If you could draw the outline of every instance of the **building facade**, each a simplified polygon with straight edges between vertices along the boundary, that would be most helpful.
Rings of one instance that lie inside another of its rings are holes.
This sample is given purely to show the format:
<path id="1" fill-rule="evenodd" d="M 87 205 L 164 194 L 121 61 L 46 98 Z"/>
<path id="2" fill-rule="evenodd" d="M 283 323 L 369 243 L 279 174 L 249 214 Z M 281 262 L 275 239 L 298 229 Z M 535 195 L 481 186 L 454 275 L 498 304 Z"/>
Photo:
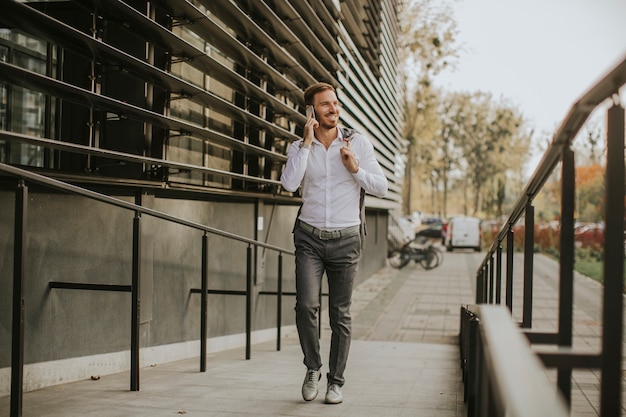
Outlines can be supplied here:
<path id="1" fill-rule="evenodd" d="M 35 2 L 3 1 L 0 23 L 0 164 L 23 169 L 221 231 L 208 234 L 208 286 L 217 292 L 208 296 L 208 337 L 214 350 L 241 345 L 246 323 L 246 299 L 225 292 L 246 290 L 247 244 L 223 236 L 231 234 L 289 249 L 293 246 L 291 232 L 300 197 L 281 189 L 279 179 L 289 144 L 300 137 L 305 119 L 302 92 L 311 82 L 324 81 L 336 85 L 342 108 L 342 123 L 368 135 L 390 184 L 386 198 L 366 197 L 368 231 L 360 277 L 365 277 L 385 265 L 388 212 L 400 207 L 403 166 L 401 130 L 402 117 L 396 73 L 399 0 L 88 0 Z M 133 212 L 29 181 L 23 291 L 24 315 L 24 363 L 30 369 L 23 385 L 29 389 L 128 369 L 129 330 L 131 321 L 130 294 L 122 292 L 69 290 L 53 286 L 54 281 L 128 286 L 133 265 Z M 200 298 L 196 291 L 202 274 L 202 231 L 152 217 L 142 215 L 139 337 L 144 365 L 198 355 Z M 17 177 L 0 168 L 0 396 L 10 391 L 15 222 Z M 255 341 L 275 336 L 276 298 L 268 293 L 277 286 L 277 252 L 258 247 L 253 252 L 252 325 Z M 283 268 L 284 292 L 293 291 L 293 257 L 286 255 Z M 282 325 L 293 325 L 293 297 L 283 303 Z"/>

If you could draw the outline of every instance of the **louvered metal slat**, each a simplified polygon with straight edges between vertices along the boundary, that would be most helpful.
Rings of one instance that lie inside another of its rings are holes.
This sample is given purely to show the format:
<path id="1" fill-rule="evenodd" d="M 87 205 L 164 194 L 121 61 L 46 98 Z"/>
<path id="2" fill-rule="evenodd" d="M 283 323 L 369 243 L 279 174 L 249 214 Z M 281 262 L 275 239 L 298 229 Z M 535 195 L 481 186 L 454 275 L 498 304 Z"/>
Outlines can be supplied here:
<path id="1" fill-rule="evenodd" d="M 133 119 L 151 123 L 158 126 L 198 136 L 235 149 L 261 156 L 265 156 L 278 161 L 286 161 L 286 155 L 278 154 L 257 146 L 245 143 L 214 131 L 194 125 L 185 121 L 162 115 L 127 103 L 94 93 L 84 89 L 0 61 L 0 69 L 4 79 L 12 84 L 48 93 L 60 98 L 79 104 L 92 107 L 99 110 L 120 114 Z"/>

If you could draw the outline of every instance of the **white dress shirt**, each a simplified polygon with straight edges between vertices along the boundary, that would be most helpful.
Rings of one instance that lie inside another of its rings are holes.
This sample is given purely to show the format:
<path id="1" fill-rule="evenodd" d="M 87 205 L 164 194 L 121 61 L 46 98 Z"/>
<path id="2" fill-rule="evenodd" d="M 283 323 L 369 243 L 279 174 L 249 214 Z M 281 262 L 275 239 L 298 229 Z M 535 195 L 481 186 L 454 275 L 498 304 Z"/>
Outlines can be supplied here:
<path id="1" fill-rule="evenodd" d="M 360 166 L 356 173 L 350 173 L 341 160 L 340 149 L 344 144 L 341 129 L 338 127 L 338 136 L 327 149 L 315 137 L 310 147 L 301 147 L 302 139 L 292 143 L 288 150 L 288 160 L 281 177 L 282 187 L 294 193 L 301 185 L 303 205 L 299 219 L 322 230 L 336 230 L 360 224 L 359 207 L 360 189 L 364 188 L 365 192 L 381 198 L 386 194 L 388 187 L 386 178 L 375 156 L 373 146 L 365 136 L 357 134 L 353 137 L 350 145 Z"/>

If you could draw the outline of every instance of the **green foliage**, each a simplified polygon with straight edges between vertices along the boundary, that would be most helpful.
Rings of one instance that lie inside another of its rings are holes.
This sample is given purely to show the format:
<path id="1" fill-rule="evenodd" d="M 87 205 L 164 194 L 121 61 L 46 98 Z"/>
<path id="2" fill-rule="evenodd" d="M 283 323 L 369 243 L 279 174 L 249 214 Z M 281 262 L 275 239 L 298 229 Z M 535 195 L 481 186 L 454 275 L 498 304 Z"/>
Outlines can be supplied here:
<path id="1" fill-rule="evenodd" d="M 603 283 L 603 258 L 604 256 L 601 244 L 592 239 L 588 242 L 580 242 L 576 245 L 574 253 L 575 259 L 574 266 L 574 270 L 599 282 Z M 534 248 L 535 252 L 542 253 L 558 260 L 560 256 L 559 243 L 559 230 L 550 228 L 535 229 L 535 237 Z M 523 251 L 523 228 L 521 228 L 522 233 L 517 232 L 515 235 L 515 251 Z"/>
<path id="2" fill-rule="evenodd" d="M 595 280 L 602 283 L 603 281 L 603 252 L 597 249 L 585 248 L 576 248 L 575 253 L 575 264 L 574 269 L 578 272 Z"/>
<path id="3" fill-rule="evenodd" d="M 574 269 L 578 272 L 599 282 L 604 283 L 604 273 L 603 252 L 592 248 L 577 248 L 575 252 L 575 264 Z M 624 259 L 623 271 L 626 271 L 626 259 Z M 626 294 L 626 285 L 622 289 Z M 626 283 L 626 275 L 623 280 Z"/>

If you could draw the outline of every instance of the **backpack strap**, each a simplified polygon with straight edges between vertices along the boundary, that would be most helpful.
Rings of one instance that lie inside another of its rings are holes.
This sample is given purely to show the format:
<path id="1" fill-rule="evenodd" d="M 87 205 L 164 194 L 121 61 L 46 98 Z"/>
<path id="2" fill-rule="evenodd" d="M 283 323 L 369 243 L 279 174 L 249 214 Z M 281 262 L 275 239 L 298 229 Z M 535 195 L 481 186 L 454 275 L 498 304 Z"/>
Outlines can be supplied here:
<path id="1" fill-rule="evenodd" d="M 340 127 L 344 140 L 350 140 L 358 133 L 356 130 L 349 128 L 344 127 Z"/>
<path id="2" fill-rule="evenodd" d="M 365 190 L 361 187 L 360 193 L 359 206 L 360 212 L 359 216 L 361 221 L 360 230 L 361 238 L 364 239 L 367 234 L 366 220 L 365 211 L 365 206 L 364 202 L 365 196 Z"/>
<path id="3" fill-rule="evenodd" d="M 302 209 L 302 203 L 300 206 L 297 214 L 296 217 L 292 231 L 293 234 L 298 227 L 300 221 L 299 217 L 301 213 Z"/>
<path id="4" fill-rule="evenodd" d="M 361 238 L 364 239 L 367 234 L 366 220 L 364 198 L 365 200 L 365 191 L 362 187 L 360 190 L 359 207 L 359 217 L 361 222 L 360 229 Z M 350 128 L 341 127 L 342 132 L 344 140 L 350 141 L 354 136 L 358 134 L 358 131 Z"/>

